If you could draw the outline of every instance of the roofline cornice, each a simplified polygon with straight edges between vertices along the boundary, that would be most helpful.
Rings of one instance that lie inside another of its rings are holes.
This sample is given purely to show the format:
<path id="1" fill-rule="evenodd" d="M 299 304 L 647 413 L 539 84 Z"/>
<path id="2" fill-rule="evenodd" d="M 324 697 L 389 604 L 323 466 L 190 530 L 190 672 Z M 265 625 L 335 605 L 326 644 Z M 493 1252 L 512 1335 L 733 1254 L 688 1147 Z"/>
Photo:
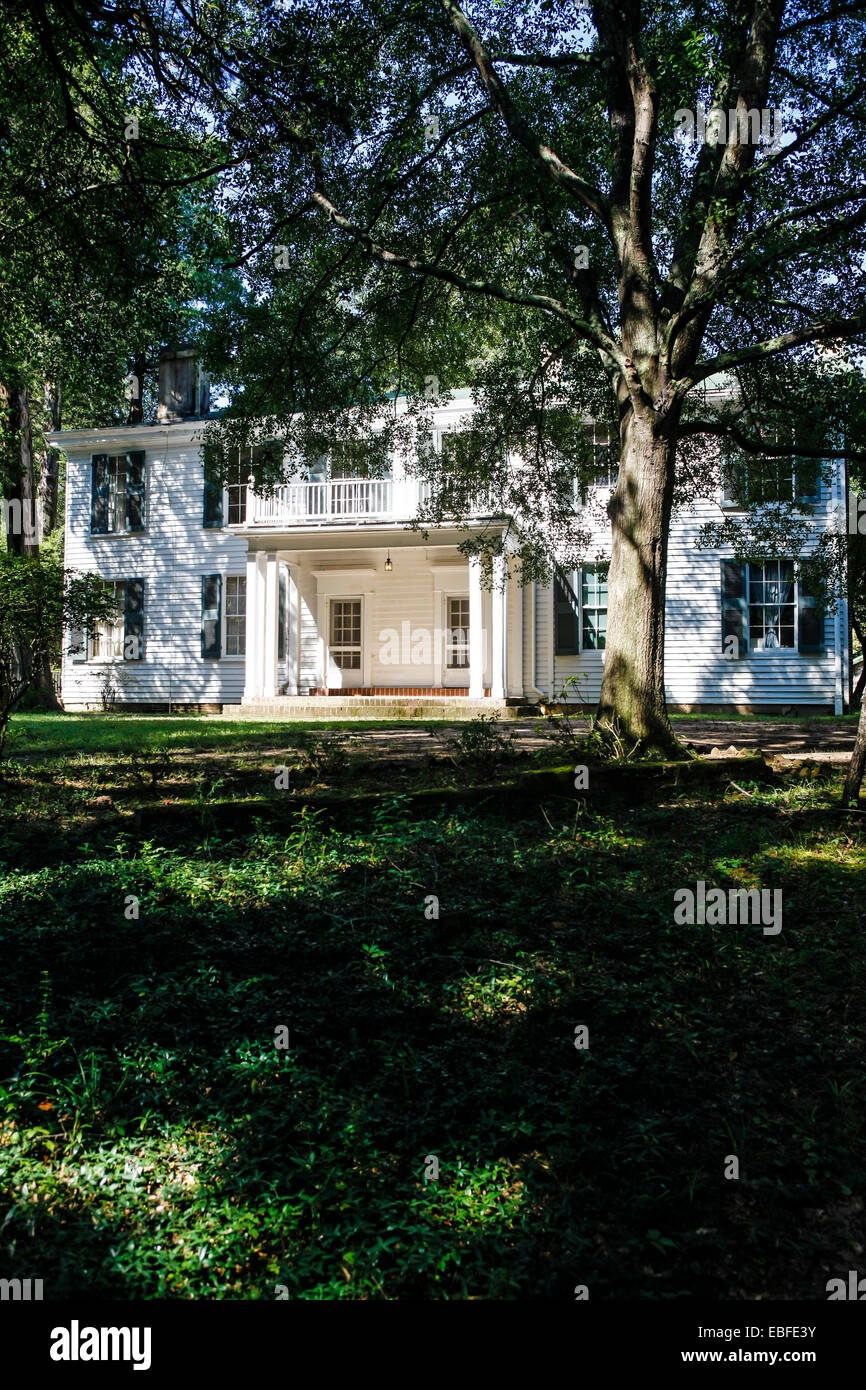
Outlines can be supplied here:
<path id="1" fill-rule="evenodd" d="M 124 450 L 137 447 L 152 448 L 168 443 L 175 444 L 191 443 L 200 439 L 204 428 L 210 421 L 203 419 L 172 423 L 159 423 L 98 428 L 51 431 L 45 432 L 44 438 L 51 446 L 66 452 L 77 447 L 96 447 L 102 444 L 113 446 L 122 446 Z"/>

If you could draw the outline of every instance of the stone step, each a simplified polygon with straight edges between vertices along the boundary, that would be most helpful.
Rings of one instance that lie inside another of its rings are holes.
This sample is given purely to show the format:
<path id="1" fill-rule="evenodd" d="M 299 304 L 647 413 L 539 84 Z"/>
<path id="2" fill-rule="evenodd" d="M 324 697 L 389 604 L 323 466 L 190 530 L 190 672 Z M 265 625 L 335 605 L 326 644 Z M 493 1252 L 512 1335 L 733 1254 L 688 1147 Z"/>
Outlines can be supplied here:
<path id="1" fill-rule="evenodd" d="M 525 707 L 503 700 L 458 698 L 428 699 L 419 697 L 397 700 L 392 697 L 300 697 L 282 696 L 222 706 L 222 717 L 239 719 L 304 720 L 354 720 L 427 719 L 465 721 L 486 714 L 497 713 L 501 719 L 525 717 Z"/>

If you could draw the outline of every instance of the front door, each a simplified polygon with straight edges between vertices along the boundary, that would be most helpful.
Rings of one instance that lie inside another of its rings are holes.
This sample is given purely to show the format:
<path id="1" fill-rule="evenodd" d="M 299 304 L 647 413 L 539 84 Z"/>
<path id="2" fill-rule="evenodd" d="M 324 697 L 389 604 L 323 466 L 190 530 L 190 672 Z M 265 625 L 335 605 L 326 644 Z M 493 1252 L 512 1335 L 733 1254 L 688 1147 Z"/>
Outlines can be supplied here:
<path id="1" fill-rule="evenodd" d="M 330 603 L 329 663 L 341 673 L 337 684 L 342 688 L 357 688 L 363 684 L 362 637 L 362 600 L 358 598 L 334 598 Z M 329 671 L 329 684 L 334 673 Z"/>

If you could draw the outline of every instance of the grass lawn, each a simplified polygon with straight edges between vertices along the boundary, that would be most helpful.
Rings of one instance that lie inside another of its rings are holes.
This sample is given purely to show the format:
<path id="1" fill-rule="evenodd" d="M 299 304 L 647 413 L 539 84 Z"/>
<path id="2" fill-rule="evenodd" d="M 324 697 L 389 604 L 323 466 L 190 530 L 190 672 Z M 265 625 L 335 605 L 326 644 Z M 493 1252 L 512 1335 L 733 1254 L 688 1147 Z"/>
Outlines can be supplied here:
<path id="1" fill-rule="evenodd" d="M 864 997 L 862 818 L 838 812 L 839 772 L 824 764 L 818 779 L 739 783 L 615 799 L 589 799 L 491 793 L 472 804 L 417 802 L 419 786 L 470 786 L 472 767 L 433 760 L 387 771 L 316 744 L 316 729 L 195 719 L 33 715 L 18 721 L 38 736 L 13 740 L 0 789 L 0 1169 L 5 1277 L 42 1277 L 48 1297 L 273 1299 L 278 1286 L 303 1299 L 571 1298 L 578 1283 L 594 1298 L 826 1299 L 825 1281 L 856 1267 L 863 1237 Z M 676 925 L 672 893 L 696 882 L 783 890 L 783 931 L 766 937 L 758 925 Z M 272 763 L 255 752 L 280 731 L 293 790 L 276 791 Z M 386 795 L 374 806 L 353 804 L 354 792 L 375 786 Z M 212 812 L 242 792 L 245 805 L 235 820 Z M 308 799 L 326 791 L 341 794 L 327 811 Z M 740 1180 L 724 1179 L 727 1155 L 739 1157 Z M 589 1048 L 574 1047 L 578 1026 L 589 1027 Z M 203 769 L 196 752 L 219 755 Z"/>

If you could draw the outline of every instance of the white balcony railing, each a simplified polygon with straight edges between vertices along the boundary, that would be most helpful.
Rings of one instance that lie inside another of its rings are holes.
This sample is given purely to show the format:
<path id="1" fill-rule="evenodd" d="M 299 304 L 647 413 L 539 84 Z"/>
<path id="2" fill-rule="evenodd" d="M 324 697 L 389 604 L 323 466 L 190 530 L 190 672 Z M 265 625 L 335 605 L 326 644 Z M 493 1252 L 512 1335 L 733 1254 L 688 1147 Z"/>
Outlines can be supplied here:
<path id="1" fill-rule="evenodd" d="M 395 485 L 389 480 L 352 479 L 323 482 L 300 482 L 281 485 L 269 496 L 261 496 L 247 489 L 246 525 L 251 526 L 289 526 L 304 523 L 337 523 L 344 521 L 380 520 L 395 517 Z"/>
<path id="2" fill-rule="evenodd" d="M 419 507 L 430 501 L 431 485 L 414 478 L 394 480 L 387 479 L 349 479 L 320 482 L 296 482 L 279 485 L 270 495 L 256 495 L 251 486 L 247 489 L 244 527 L 280 528 L 307 525 L 333 525 L 383 521 L 409 521 L 416 515 Z M 479 495 L 476 510 L 478 515 L 490 515 L 492 508 L 490 498 Z"/>

